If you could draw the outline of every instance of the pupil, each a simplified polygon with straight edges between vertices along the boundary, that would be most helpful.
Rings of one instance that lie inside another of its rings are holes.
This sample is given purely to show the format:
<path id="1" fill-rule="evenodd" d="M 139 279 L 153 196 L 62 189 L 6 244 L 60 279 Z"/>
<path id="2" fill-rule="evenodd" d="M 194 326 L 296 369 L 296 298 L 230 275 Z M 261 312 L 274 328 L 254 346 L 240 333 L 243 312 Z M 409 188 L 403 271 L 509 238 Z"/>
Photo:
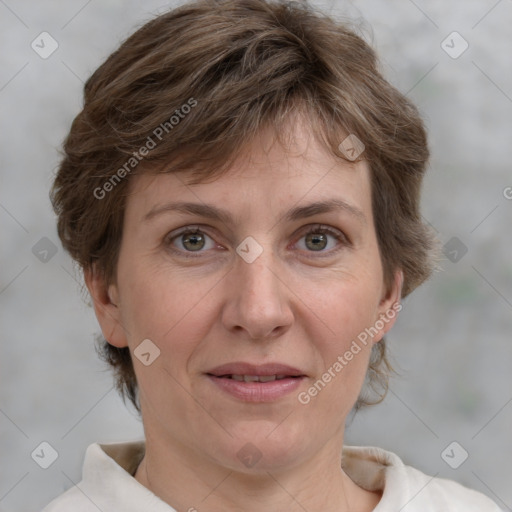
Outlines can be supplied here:
<path id="1" fill-rule="evenodd" d="M 321 250 L 325 248 L 327 244 L 327 238 L 325 234 L 317 233 L 308 234 L 306 238 L 306 245 L 313 250 L 318 251 L 316 250 Z"/>
<path id="2" fill-rule="evenodd" d="M 204 242 L 204 237 L 200 234 L 188 234 L 183 236 L 183 246 L 188 249 L 192 251 L 196 251 L 200 249 L 204 246 L 205 240 Z"/>

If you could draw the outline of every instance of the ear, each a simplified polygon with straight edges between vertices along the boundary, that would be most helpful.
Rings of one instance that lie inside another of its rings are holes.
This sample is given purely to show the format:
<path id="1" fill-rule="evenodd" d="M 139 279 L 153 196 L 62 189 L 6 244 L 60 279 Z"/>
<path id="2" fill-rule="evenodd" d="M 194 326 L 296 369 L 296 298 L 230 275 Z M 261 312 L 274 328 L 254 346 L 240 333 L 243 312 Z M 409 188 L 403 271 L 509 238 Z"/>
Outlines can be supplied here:
<path id="1" fill-rule="evenodd" d="M 372 338 L 375 343 L 381 340 L 386 333 L 392 328 L 402 307 L 401 302 L 402 287 L 404 278 L 402 270 L 396 270 L 393 281 L 389 289 L 387 289 L 379 304 L 378 311 L 378 318 L 375 323 L 375 329 L 379 332 Z"/>
<path id="2" fill-rule="evenodd" d="M 128 346 L 125 331 L 122 325 L 119 303 L 119 296 L 116 284 L 107 284 L 103 276 L 99 273 L 95 267 L 84 271 L 85 282 L 91 297 L 96 316 L 101 328 L 104 338 L 112 345 L 121 348 Z"/>

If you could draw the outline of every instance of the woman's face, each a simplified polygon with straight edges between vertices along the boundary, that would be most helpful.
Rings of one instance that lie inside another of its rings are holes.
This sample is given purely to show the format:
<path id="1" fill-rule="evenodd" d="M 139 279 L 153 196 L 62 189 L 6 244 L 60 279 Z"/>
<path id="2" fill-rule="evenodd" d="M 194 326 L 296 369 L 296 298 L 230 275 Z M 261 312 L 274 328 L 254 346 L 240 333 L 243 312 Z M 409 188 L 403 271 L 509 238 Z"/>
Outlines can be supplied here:
<path id="1" fill-rule="evenodd" d="M 264 131 L 242 160 L 226 174 L 209 183 L 186 185 L 187 173 L 134 176 L 127 204 L 115 285 L 108 287 L 108 298 L 99 299 L 98 282 L 88 279 L 104 335 L 113 345 L 130 347 L 137 377 L 146 437 L 160 446 L 172 447 L 173 452 L 240 471 L 263 471 L 291 467 L 323 453 L 340 453 L 346 417 L 358 397 L 366 373 L 371 348 L 393 324 L 389 312 L 399 298 L 400 287 L 398 275 L 393 290 L 386 290 L 372 216 L 369 171 L 364 161 L 354 165 L 331 156 L 297 123 L 294 146 L 287 152 L 278 144 L 272 145 L 272 134 Z"/>

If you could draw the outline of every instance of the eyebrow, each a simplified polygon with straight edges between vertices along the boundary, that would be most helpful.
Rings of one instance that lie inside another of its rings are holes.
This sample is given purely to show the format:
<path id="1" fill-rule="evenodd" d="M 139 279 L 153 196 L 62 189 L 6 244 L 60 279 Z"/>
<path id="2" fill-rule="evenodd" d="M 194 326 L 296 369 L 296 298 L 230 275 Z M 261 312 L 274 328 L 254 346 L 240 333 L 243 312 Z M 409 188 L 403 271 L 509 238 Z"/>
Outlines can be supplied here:
<path id="1" fill-rule="evenodd" d="M 161 205 L 157 205 L 144 215 L 141 221 L 146 222 L 162 214 L 175 211 L 195 215 L 219 221 L 225 224 L 235 224 L 234 219 L 228 211 L 214 206 L 203 203 L 183 202 L 172 202 Z M 363 212 L 358 208 L 340 199 L 332 199 L 314 202 L 303 206 L 296 206 L 281 216 L 278 222 L 283 221 L 294 221 L 304 219 L 318 214 L 329 213 L 340 210 L 346 212 L 363 223 L 366 223 L 366 218 Z"/>

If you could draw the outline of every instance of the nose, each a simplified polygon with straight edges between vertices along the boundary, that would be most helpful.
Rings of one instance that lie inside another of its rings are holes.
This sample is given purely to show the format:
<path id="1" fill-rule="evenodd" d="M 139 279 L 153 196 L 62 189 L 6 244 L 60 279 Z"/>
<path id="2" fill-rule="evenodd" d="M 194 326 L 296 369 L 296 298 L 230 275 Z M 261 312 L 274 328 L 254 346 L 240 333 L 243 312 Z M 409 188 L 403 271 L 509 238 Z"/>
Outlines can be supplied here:
<path id="1" fill-rule="evenodd" d="M 237 258 L 232 271 L 227 277 L 227 297 L 222 314 L 222 321 L 226 329 L 251 340 L 262 340 L 275 338 L 285 333 L 292 325 L 294 317 L 290 302 L 290 299 L 293 295 L 287 285 L 285 276 L 276 267 L 270 250 L 265 250 L 254 262 L 248 263 L 241 258 Z"/>

